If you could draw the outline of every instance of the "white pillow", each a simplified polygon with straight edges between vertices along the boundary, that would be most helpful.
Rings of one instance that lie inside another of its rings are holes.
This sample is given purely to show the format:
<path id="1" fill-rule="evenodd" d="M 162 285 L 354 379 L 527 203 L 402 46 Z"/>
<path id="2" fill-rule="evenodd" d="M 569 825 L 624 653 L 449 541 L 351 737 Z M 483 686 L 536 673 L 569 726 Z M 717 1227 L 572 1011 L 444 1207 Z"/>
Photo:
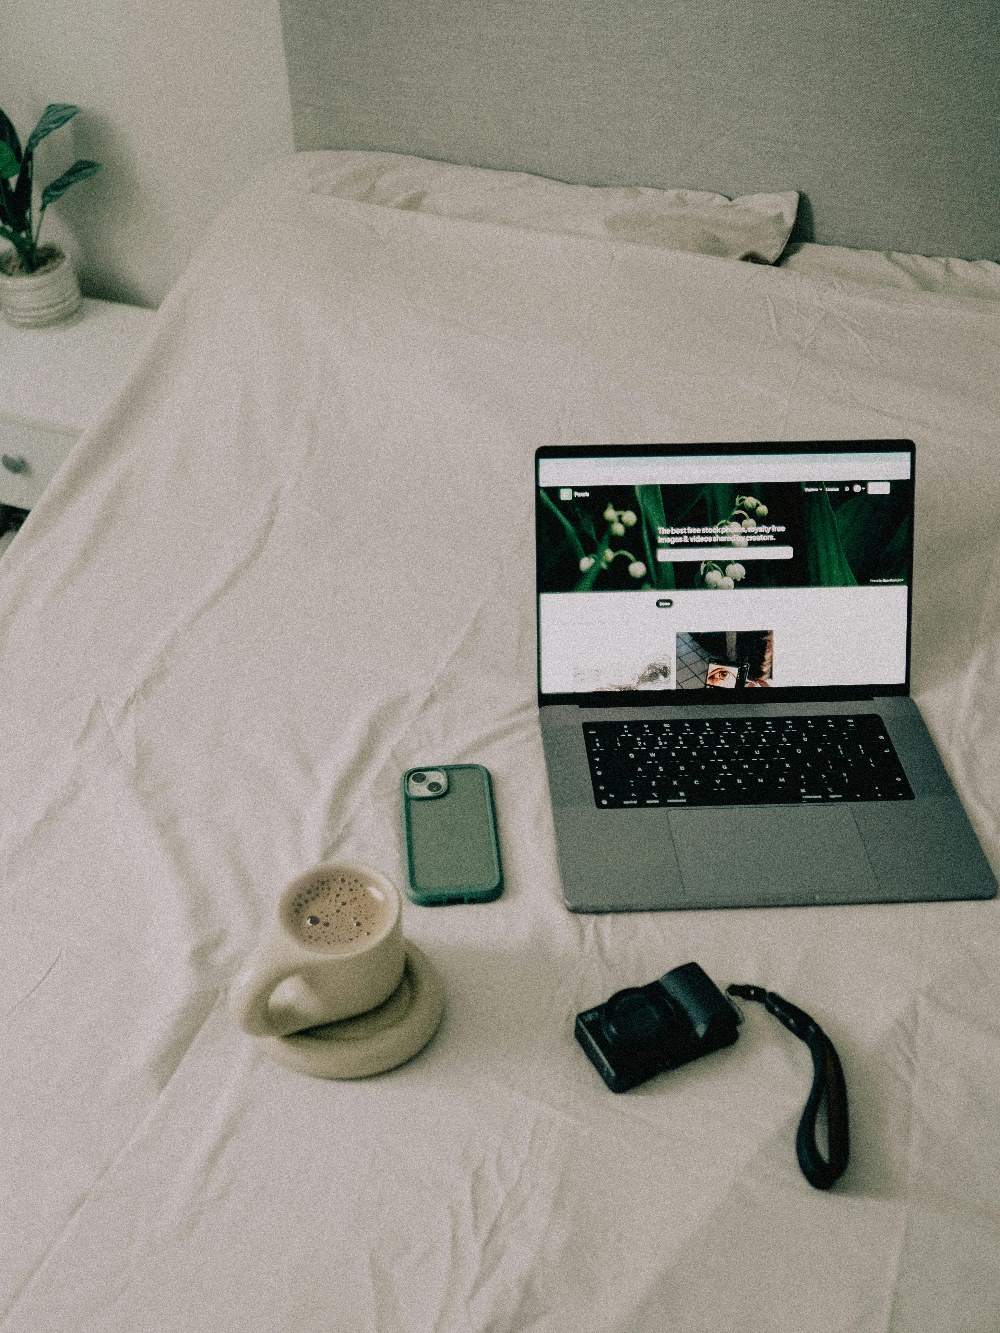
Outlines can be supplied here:
<path id="1" fill-rule="evenodd" d="M 851 248 L 802 242 L 788 248 L 781 261 L 781 268 L 814 279 L 861 283 L 870 286 L 1000 301 L 1000 263 L 988 260 L 969 261 L 955 258 L 922 256 L 890 251 L 859 250 Z"/>
<path id="2" fill-rule="evenodd" d="M 359 151 L 321 151 L 296 155 L 308 191 L 390 207 L 551 232 L 600 237 L 660 248 L 772 263 L 780 257 L 795 222 L 798 192 L 750 195 L 729 199 L 720 194 L 684 189 L 658 189 L 647 187 L 596 187 L 564 183 L 535 175 L 443 163 L 400 154 Z"/>

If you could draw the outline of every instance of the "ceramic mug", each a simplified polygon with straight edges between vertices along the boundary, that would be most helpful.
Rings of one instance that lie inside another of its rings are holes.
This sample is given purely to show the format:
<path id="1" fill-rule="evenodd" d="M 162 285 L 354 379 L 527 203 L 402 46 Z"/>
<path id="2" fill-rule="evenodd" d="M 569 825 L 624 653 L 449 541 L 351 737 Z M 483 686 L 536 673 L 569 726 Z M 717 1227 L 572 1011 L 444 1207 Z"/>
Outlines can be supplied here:
<path id="1" fill-rule="evenodd" d="M 275 921 L 249 961 L 232 994 L 231 1007 L 236 1020 L 247 1033 L 260 1037 L 282 1037 L 309 1027 L 343 1020 L 369 1011 L 384 1003 L 400 986 L 406 962 L 399 892 L 393 883 L 369 867 L 351 862 L 331 862 L 318 864 L 294 879 L 281 894 Z"/>

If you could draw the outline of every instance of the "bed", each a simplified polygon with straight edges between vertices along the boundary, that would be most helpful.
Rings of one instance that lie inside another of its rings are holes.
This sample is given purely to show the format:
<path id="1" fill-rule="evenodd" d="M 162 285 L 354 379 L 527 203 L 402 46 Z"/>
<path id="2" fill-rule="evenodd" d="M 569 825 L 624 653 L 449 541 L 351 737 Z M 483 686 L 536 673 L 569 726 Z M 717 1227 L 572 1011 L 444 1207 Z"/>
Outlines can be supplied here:
<path id="1" fill-rule="evenodd" d="M 3 1127 L 0 1327 L 7 1333 L 229 1330 L 640 1333 L 652 1329 L 983 1333 L 998 1326 L 1000 1226 L 1000 909 L 996 902 L 573 916 L 562 905 L 535 704 L 532 457 L 538 443 L 912 437 L 918 461 L 913 690 L 995 871 L 1000 869 L 1000 556 L 995 538 L 1000 286 L 997 264 L 787 244 L 797 201 L 782 191 L 732 201 L 628 192 L 612 200 L 400 155 L 312 151 L 264 169 L 219 220 L 162 308 L 138 368 L 73 454 L 0 562 Z M 439 969 L 446 996 L 442 1027 L 421 1055 L 389 1074 L 351 1082 L 310 1078 L 282 1066 L 233 1023 L 226 998 L 287 882 L 318 860 L 349 856 L 404 881 L 398 778 L 411 764 L 484 763 L 493 774 L 506 885 L 490 905 L 403 909 L 405 931 Z M 798 1173 L 792 1141 L 810 1077 L 808 1052 L 753 1005 L 735 1047 L 616 1097 L 606 1090 L 572 1038 L 576 1012 L 693 959 L 715 979 L 768 985 L 812 1013 L 839 1047 L 852 1099 L 852 1161 L 841 1183 L 820 1194 Z"/>

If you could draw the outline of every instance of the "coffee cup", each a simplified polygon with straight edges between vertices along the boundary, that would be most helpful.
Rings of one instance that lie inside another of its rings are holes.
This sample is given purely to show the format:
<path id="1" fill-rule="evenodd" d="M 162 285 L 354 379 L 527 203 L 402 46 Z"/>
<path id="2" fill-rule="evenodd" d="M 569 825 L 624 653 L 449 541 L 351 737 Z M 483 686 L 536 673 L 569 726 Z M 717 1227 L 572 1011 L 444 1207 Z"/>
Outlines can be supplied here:
<path id="1" fill-rule="evenodd" d="M 368 1012 L 383 1004 L 399 988 L 406 964 L 406 950 L 402 934 L 401 901 L 396 885 L 375 870 L 355 862 L 320 862 L 293 880 L 281 894 L 275 919 L 233 989 L 230 1008 L 243 1030 L 256 1037 L 285 1037 L 306 1028 L 337 1022 Z"/>

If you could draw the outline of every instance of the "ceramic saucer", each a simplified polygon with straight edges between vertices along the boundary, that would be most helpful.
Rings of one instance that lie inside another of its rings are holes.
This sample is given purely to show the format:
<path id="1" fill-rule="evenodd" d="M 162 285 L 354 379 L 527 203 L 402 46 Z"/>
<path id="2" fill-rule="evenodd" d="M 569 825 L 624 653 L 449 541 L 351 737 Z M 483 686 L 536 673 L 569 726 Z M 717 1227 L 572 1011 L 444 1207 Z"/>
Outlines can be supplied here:
<path id="1" fill-rule="evenodd" d="M 443 1010 L 443 990 L 438 974 L 421 950 L 411 943 L 406 944 L 407 957 L 402 980 L 396 990 L 381 1006 L 355 1017 L 306 1029 L 283 1037 L 264 1039 L 264 1044 L 273 1058 L 302 1073 L 332 1079 L 349 1079 L 365 1077 L 392 1069 L 412 1058 L 428 1043 L 438 1028 Z"/>

